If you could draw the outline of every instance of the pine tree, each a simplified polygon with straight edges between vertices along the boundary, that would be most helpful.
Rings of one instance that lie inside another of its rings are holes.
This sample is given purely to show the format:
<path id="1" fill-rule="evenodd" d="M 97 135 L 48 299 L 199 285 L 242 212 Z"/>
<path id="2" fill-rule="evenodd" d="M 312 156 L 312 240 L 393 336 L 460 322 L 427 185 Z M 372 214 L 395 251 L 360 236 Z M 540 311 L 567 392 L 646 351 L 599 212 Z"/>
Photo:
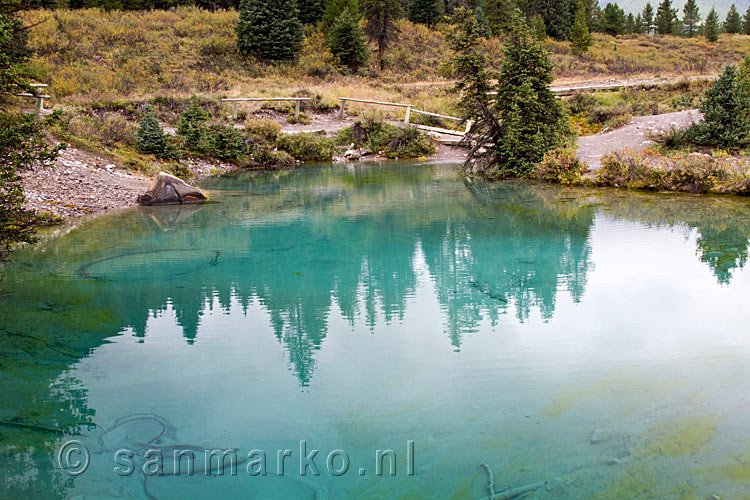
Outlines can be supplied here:
<path id="1" fill-rule="evenodd" d="M 327 35 L 327 41 L 333 55 L 345 66 L 352 72 L 357 72 L 355 71 L 367 62 L 367 47 L 363 31 L 360 27 L 358 14 L 347 8 L 336 20 Z"/>
<path id="2" fill-rule="evenodd" d="M 626 19 L 624 32 L 627 34 L 631 34 L 635 33 L 635 19 L 632 13 L 629 13 Z"/>
<path id="3" fill-rule="evenodd" d="M 655 27 L 654 20 L 654 13 L 653 8 L 649 1 L 644 8 L 642 15 L 644 27 L 644 32 L 647 34 L 654 34 Z"/>
<path id="4" fill-rule="evenodd" d="M 201 145 L 204 141 L 207 134 L 207 128 L 206 123 L 209 117 L 208 113 L 199 105 L 195 96 L 192 96 L 190 105 L 181 114 L 177 124 L 177 134 L 181 136 L 185 139 L 185 145 L 189 150 L 196 151 L 203 149 Z"/>
<path id="5" fill-rule="evenodd" d="M 724 25 L 724 29 L 727 33 L 734 34 L 739 34 L 742 30 L 742 21 L 739 13 L 736 8 L 735 4 L 732 4 L 728 12 Z"/>
<path id="6" fill-rule="evenodd" d="M 398 0 L 364 0 L 362 5 L 366 21 L 366 25 L 365 30 L 371 41 L 376 42 L 378 53 L 377 57 L 379 70 L 383 71 L 383 55 L 389 44 L 395 38 L 396 32 L 396 28 L 394 23 L 400 12 L 400 5 Z"/>
<path id="7" fill-rule="evenodd" d="M 236 28 L 238 50 L 244 55 L 251 55 L 270 60 L 292 60 L 298 55 L 303 36 L 301 23 L 298 18 L 297 5 L 296 0 L 242 0 L 240 4 L 240 15 Z"/>
<path id="8" fill-rule="evenodd" d="M 489 22 L 490 29 L 493 34 L 498 35 L 508 29 L 510 25 L 511 14 L 513 10 L 514 3 L 513 0 L 482 0 L 480 5 L 484 14 Z"/>
<path id="9" fill-rule="evenodd" d="M 588 27 L 590 32 L 599 31 L 599 23 L 601 18 L 602 12 L 599 4 L 599 0 L 583 0 L 583 4 L 585 8 L 586 12 L 586 23 Z"/>
<path id="10" fill-rule="evenodd" d="M 666 35 L 673 34 L 676 15 L 676 10 L 672 6 L 671 0 L 663 0 L 660 4 L 657 10 L 655 22 L 656 26 L 656 33 L 660 35 Z"/>
<path id="11" fill-rule="evenodd" d="M 593 40 L 592 36 L 589 31 L 586 21 L 586 10 L 584 5 L 581 0 L 577 2 L 578 7 L 576 13 L 575 20 L 571 32 L 571 47 L 574 54 L 579 56 L 586 52 L 592 44 Z"/>
<path id="12" fill-rule="evenodd" d="M 637 34 L 641 34 L 645 33 L 645 28 L 643 20 L 641 13 L 638 13 L 635 19 L 634 32 Z"/>
<path id="13" fill-rule="evenodd" d="M 157 118 L 150 105 L 146 105 L 136 133 L 136 146 L 139 152 L 145 154 L 163 155 L 166 145 L 166 138 Z"/>
<path id="14" fill-rule="evenodd" d="M 744 15 L 743 18 L 743 30 L 744 34 L 749 35 L 750 35 L 750 7 L 748 7 L 748 9 Z"/>
<path id="15" fill-rule="evenodd" d="M 541 15 L 544 21 L 546 29 L 546 33 L 551 37 L 557 40 L 565 40 L 569 39 L 570 31 L 573 21 L 573 15 L 571 15 L 571 0 L 534 0 L 533 5 L 533 13 Z"/>
<path id="16" fill-rule="evenodd" d="M 410 0 L 408 7 L 408 19 L 415 23 L 429 25 L 434 25 L 438 20 L 440 12 L 439 4 L 438 0 Z"/>
<path id="17" fill-rule="evenodd" d="M 683 31 L 685 36 L 690 38 L 697 35 L 700 19 L 699 8 L 695 0 L 687 0 L 683 8 Z"/>
<path id="18" fill-rule="evenodd" d="M 725 148 L 741 148 L 750 142 L 750 95 L 747 91 L 746 83 L 734 65 L 728 65 L 710 88 L 706 90 L 700 109 L 704 116 L 704 120 L 696 126 L 696 139 L 699 143 L 719 146 Z"/>
<path id="19" fill-rule="evenodd" d="M 625 13 L 617 4 L 607 3 L 603 12 L 601 23 L 601 28 L 603 32 L 614 36 L 624 33 L 625 29 Z"/>
<path id="20" fill-rule="evenodd" d="M 717 42 L 719 35 L 719 19 L 717 14 L 714 8 L 712 8 L 706 18 L 704 26 L 704 34 L 708 42 Z"/>
<path id="21" fill-rule="evenodd" d="M 540 42 L 545 40 L 547 36 L 547 32 L 545 23 L 543 17 L 538 14 L 533 17 L 531 29 L 532 28 L 533 37 Z"/>
<path id="22" fill-rule="evenodd" d="M 485 14 L 483 9 L 480 2 L 480 4 L 476 6 L 473 12 L 480 30 L 481 34 L 484 38 L 489 38 L 492 36 L 492 32 L 490 24 L 488 19 Z"/>
<path id="23" fill-rule="evenodd" d="M 324 0 L 297 0 L 298 5 L 299 19 L 302 24 L 316 24 L 321 21 L 325 9 Z"/>
<path id="24" fill-rule="evenodd" d="M 320 24 L 320 28 L 323 33 L 327 33 L 341 13 L 348 9 L 352 12 L 356 13 L 359 12 L 358 0 L 325 0 L 325 9 L 323 17 Z"/>

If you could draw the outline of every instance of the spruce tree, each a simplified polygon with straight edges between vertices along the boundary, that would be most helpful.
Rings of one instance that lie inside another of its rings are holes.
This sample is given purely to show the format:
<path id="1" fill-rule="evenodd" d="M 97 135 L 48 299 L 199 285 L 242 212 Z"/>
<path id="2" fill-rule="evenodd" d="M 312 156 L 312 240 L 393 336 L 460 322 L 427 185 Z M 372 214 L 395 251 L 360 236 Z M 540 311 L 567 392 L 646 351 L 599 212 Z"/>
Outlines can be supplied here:
<path id="1" fill-rule="evenodd" d="M 685 36 L 690 38 L 697 35 L 700 22 L 699 8 L 695 0 L 687 0 L 683 8 L 683 32 Z"/>
<path id="2" fill-rule="evenodd" d="M 437 22 L 440 14 L 439 1 L 437 0 L 410 0 L 408 7 L 408 19 L 413 22 L 418 24 L 433 25 Z"/>
<path id="3" fill-rule="evenodd" d="M 185 144 L 188 149 L 194 151 L 199 151 L 202 149 L 201 145 L 205 140 L 207 133 L 207 128 L 206 123 L 210 115 L 199 105 L 195 96 L 192 96 L 190 105 L 181 114 L 177 124 L 177 134 L 181 136 L 185 139 Z"/>
<path id="4" fill-rule="evenodd" d="M 743 30 L 744 34 L 749 35 L 750 35 L 750 8 L 749 6 L 746 12 L 743 17 Z"/>
<path id="5" fill-rule="evenodd" d="M 718 15 L 713 7 L 712 8 L 706 18 L 704 28 L 704 34 L 708 42 L 715 42 L 718 40 L 720 27 L 719 26 L 719 20 Z"/>
<path id="6" fill-rule="evenodd" d="M 541 42 L 545 40 L 547 36 L 547 32 L 545 23 L 543 17 L 538 14 L 533 17 L 531 29 L 535 39 Z"/>
<path id="7" fill-rule="evenodd" d="M 645 28 L 643 20 L 641 13 L 638 13 L 635 19 L 634 32 L 637 34 L 641 34 L 645 33 Z"/>
<path id="8" fill-rule="evenodd" d="M 302 26 L 299 20 L 296 0 L 242 0 L 240 4 L 240 15 L 236 26 L 237 44 L 239 52 L 244 55 L 253 55 L 263 59 L 274 60 L 292 60 L 298 55 L 303 36 Z"/>
<path id="9" fill-rule="evenodd" d="M 578 7 L 576 12 L 575 19 L 571 32 L 571 48 L 574 54 L 579 56 L 586 52 L 592 44 L 593 40 L 586 22 L 586 10 L 584 5 L 581 0 L 577 2 Z"/>
<path id="10" fill-rule="evenodd" d="M 321 31 L 324 33 L 328 33 L 328 32 L 336 20 L 344 11 L 348 9 L 352 12 L 356 13 L 359 12 L 358 0 L 326 0 L 324 14 L 320 24 Z"/>
<path id="11" fill-rule="evenodd" d="M 157 117 L 150 105 L 146 105 L 136 133 L 136 147 L 140 153 L 146 154 L 163 155 L 166 145 L 166 138 L 163 130 L 160 125 Z"/>
<path id="12" fill-rule="evenodd" d="M 601 28 L 603 32 L 614 36 L 624 33 L 626 20 L 624 11 L 616 4 L 608 3 L 603 12 L 601 23 Z"/>
<path id="13" fill-rule="evenodd" d="M 492 36 L 492 32 L 489 21 L 485 14 L 483 9 L 480 2 L 480 4 L 476 6 L 473 12 L 478 24 L 480 28 L 481 34 L 484 38 L 489 38 Z"/>
<path id="14" fill-rule="evenodd" d="M 599 4 L 599 0 L 583 0 L 583 4 L 586 10 L 586 23 L 588 27 L 590 32 L 594 32 L 599 30 L 599 24 L 601 17 L 602 12 Z"/>
<path id="15" fill-rule="evenodd" d="M 533 5 L 533 13 L 541 15 L 544 21 L 546 28 L 546 33 L 551 37 L 557 40 L 565 40 L 569 39 L 570 31 L 573 21 L 571 4 L 571 0 L 534 0 Z"/>
<path id="16" fill-rule="evenodd" d="M 304 24 L 316 24 L 322 20 L 325 7 L 323 0 L 297 0 L 299 17 L 300 22 Z"/>
<path id="17" fill-rule="evenodd" d="M 379 70 L 383 71 L 383 55 L 389 44 L 396 37 L 396 28 L 394 23 L 400 12 L 400 5 L 398 0 L 363 0 L 362 6 L 366 21 L 366 25 L 365 30 L 371 41 L 376 42 L 378 53 L 377 57 Z"/>
<path id="18" fill-rule="evenodd" d="M 513 0 L 482 0 L 480 4 L 481 8 L 489 23 L 489 28 L 494 35 L 498 35 L 505 31 L 509 28 L 511 16 L 514 6 Z"/>
<path id="19" fill-rule="evenodd" d="M 653 8 L 649 1 L 644 8 L 642 14 L 643 23 L 644 27 L 644 32 L 647 34 L 654 34 L 655 27 L 654 22 L 654 13 Z"/>
<path id="20" fill-rule="evenodd" d="M 626 19 L 624 32 L 627 34 L 631 34 L 635 33 L 635 19 L 632 13 L 629 13 Z"/>
<path id="21" fill-rule="evenodd" d="M 697 142 L 702 144 L 715 145 L 725 148 L 742 148 L 750 143 L 750 96 L 743 78 L 734 65 L 728 65 L 710 88 L 706 90 L 700 108 L 704 118 L 695 128 Z"/>
<path id="22" fill-rule="evenodd" d="M 660 35 L 666 35 L 673 34 L 676 15 L 676 9 L 673 8 L 671 0 L 663 0 L 660 4 L 657 10 L 655 22 L 656 26 L 656 33 Z"/>
<path id="23" fill-rule="evenodd" d="M 363 65 L 367 62 L 367 47 L 364 34 L 359 24 L 359 15 L 347 8 L 336 20 L 327 34 L 327 39 L 328 45 L 333 55 L 338 59 L 340 63 L 348 68 L 351 72 L 355 72 Z"/>
<path id="24" fill-rule="evenodd" d="M 724 30 L 728 33 L 733 34 L 737 34 L 742 32 L 742 21 L 739 13 L 736 8 L 735 4 L 732 4 L 728 12 L 724 26 Z"/>

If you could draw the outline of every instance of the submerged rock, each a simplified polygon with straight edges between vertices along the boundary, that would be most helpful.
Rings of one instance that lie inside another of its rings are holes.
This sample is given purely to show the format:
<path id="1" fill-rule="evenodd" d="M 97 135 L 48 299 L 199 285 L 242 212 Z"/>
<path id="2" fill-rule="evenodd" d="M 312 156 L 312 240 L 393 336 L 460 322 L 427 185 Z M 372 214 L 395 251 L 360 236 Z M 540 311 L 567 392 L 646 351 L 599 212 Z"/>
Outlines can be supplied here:
<path id="1" fill-rule="evenodd" d="M 202 203 L 208 200 L 208 196 L 203 191 L 188 184 L 174 176 L 161 171 L 153 180 L 146 193 L 138 196 L 137 200 L 140 205 L 176 204 L 191 203 Z"/>

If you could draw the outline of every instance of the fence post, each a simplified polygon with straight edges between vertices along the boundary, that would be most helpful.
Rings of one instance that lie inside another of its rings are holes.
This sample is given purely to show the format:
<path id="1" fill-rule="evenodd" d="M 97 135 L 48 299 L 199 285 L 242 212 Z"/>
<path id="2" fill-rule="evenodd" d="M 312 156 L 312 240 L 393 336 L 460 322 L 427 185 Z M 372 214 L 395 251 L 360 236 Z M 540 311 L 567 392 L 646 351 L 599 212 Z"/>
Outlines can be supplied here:
<path id="1" fill-rule="evenodd" d="M 297 121 L 299 120 L 300 110 L 300 100 L 296 100 L 295 103 L 295 121 Z"/>
<path id="2" fill-rule="evenodd" d="M 464 135 L 468 134 L 470 131 L 473 124 L 473 121 L 471 120 L 467 120 Z"/>
<path id="3" fill-rule="evenodd" d="M 411 107 L 407 105 L 406 109 L 404 121 L 405 124 L 409 124 L 410 122 L 410 115 Z"/>
<path id="4" fill-rule="evenodd" d="M 44 108 L 43 105 L 43 98 L 39 96 L 36 96 L 36 102 L 35 111 L 37 116 L 40 116 L 42 113 Z"/>
<path id="5" fill-rule="evenodd" d="M 344 114 L 345 104 L 346 106 L 346 101 L 343 99 L 341 99 L 341 104 L 339 112 L 339 118 L 343 118 Z"/>
<path id="6" fill-rule="evenodd" d="M 237 118 L 237 101 L 233 101 L 233 118 L 236 122 Z"/>

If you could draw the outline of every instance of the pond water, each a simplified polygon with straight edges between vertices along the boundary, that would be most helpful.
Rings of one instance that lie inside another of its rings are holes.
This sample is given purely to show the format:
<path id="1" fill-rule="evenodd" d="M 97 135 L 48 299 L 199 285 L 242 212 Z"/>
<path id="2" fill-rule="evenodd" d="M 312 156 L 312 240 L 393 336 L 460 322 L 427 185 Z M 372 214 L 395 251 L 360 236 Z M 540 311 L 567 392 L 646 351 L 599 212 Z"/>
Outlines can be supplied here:
<path id="1" fill-rule="evenodd" d="M 527 498 L 746 498 L 750 487 L 750 334 L 748 327 L 750 204 L 744 199 L 652 195 L 573 189 L 516 182 L 468 183 L 446 164 L 367 164 L 228 176 L 207 182 L 213 201 L 206 205 L 132 209 L 79 222 L 45 233 L 37 245 L 19 250 L 3 271 L 6 294 L 0 302 L 0 498 L 480 499 L 489 495 L 487 467 L 493 471 L 495 491 L 529 487 Z M 230 458 L 205 464 L 205 451 L 236 449 L 236 475 Z"/>

